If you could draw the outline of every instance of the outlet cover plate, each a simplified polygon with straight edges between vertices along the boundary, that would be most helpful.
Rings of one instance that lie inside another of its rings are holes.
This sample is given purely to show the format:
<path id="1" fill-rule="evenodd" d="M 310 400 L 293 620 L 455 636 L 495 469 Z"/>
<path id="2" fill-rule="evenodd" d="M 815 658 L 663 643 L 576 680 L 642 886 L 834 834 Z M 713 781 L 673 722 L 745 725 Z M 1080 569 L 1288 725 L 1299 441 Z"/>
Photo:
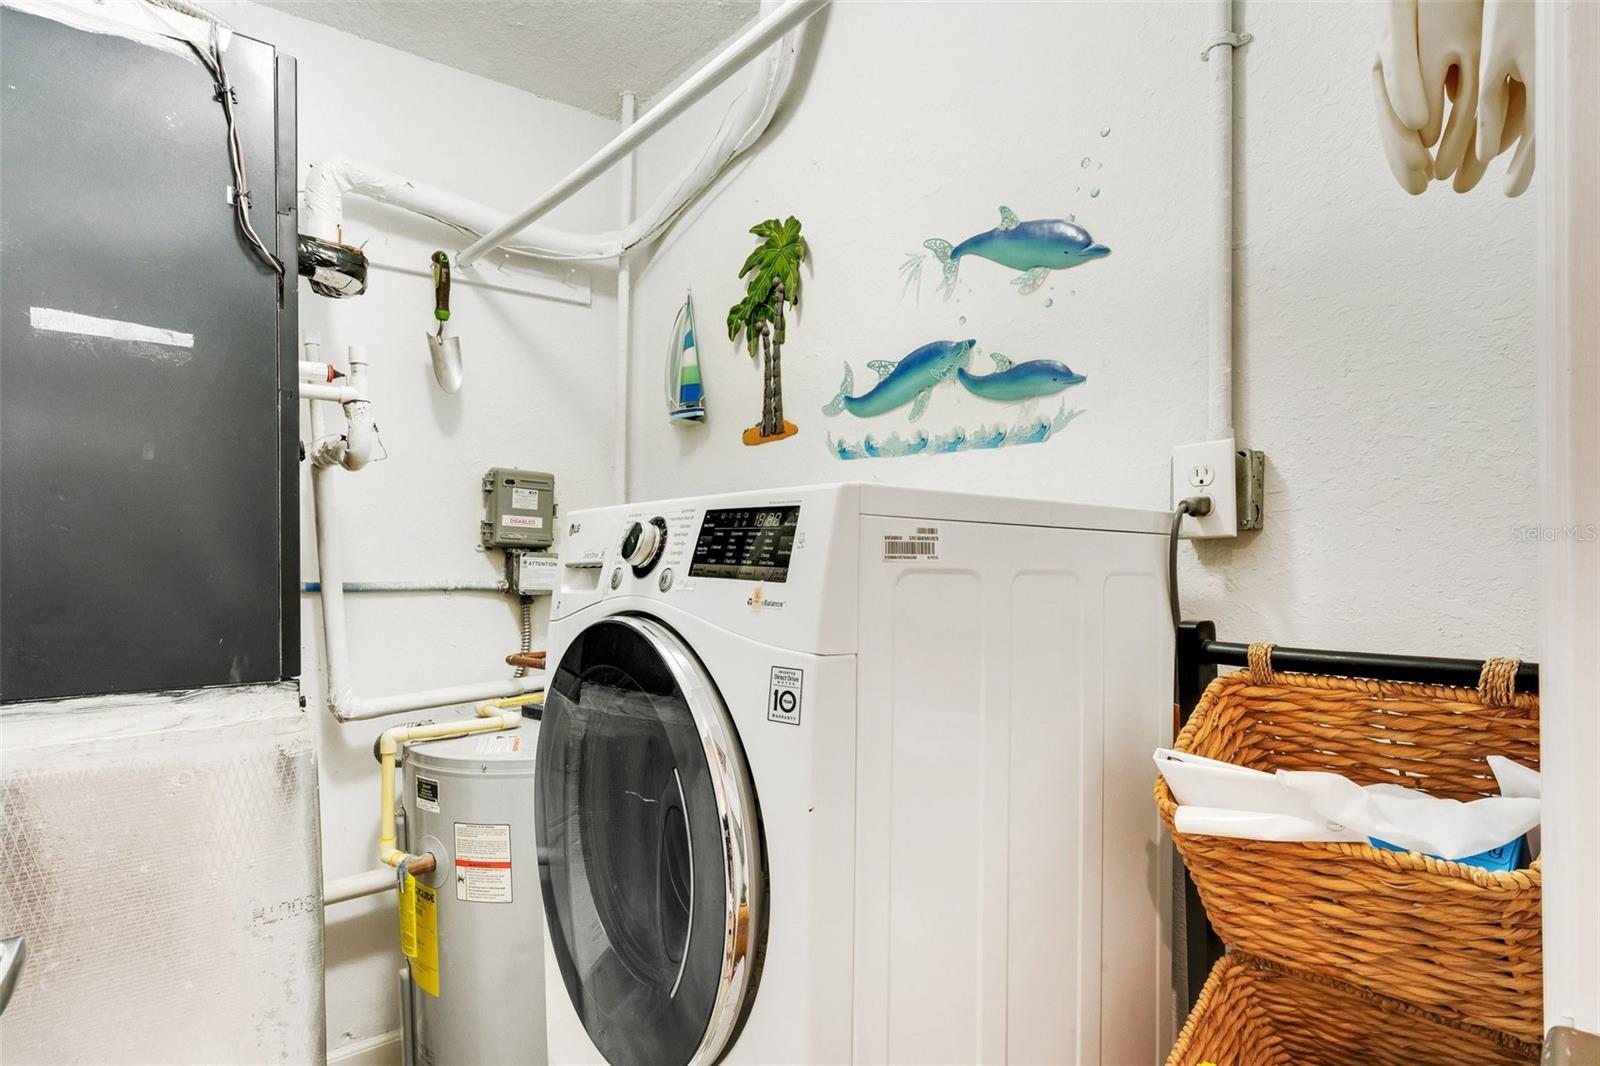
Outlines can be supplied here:
<path id="1" fill-rule="evenodd" d="M 1238 531 L 1235 443 L 1232 437 L 1213 441 L 1174 447 L 1171 470 L 1171 505 L 1175 507 L 1180 500 L 1195 496 L 1208 496 L 1212 502 L 1211 514 L 1203 517 L 1185 516 L 1179 534 L 1192 539 L 1235 537 Z"/>

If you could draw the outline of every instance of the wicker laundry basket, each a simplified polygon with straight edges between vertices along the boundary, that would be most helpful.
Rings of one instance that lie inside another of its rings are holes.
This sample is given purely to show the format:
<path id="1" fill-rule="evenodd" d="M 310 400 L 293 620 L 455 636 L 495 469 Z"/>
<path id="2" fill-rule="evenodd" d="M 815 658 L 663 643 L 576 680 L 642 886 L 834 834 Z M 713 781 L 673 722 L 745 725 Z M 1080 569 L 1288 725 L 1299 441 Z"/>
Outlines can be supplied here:
<path id="1" fill-rule="evenodd" d="M 1503 873 L 1355 843 L 1279 843 L 1173 833 L 1212 925 L 1229 947 L 1384 993 L 1442 1015 L 1536 1041 L 1542 1034 L 1541 878 L 1539 866 Z M 1485 756 L 1496 753 L 1537 768 L 1539 731 L 1537 697 L 1513 694 L 1514 660 L 1491 660 L 1478 690 L 1273 672 L 1269 645 L 1252 645 L 1249 669 L 1213 681 L 1175 743 L 1175 749 L 1262 770 L 1331 770 L 1362 784 L 1393 782 L 1462 801 L 1499 793 Z M 1162 821 L 1171 832 L 1177 804 L 1163 779 L 1154 790 Z"/>
<path id="2" fill-rule="evenodd" d="M 1508 1066 L 1538 1062 L 1539 1048 L 1503 1033 L 1441 1018 L 1411 1005 L 1328 978 L 1305 974 L 1246 955 L 1231 952 L 1215 965 L 1167 1061 L 1168 1066 L 1404 1066 Z"/>

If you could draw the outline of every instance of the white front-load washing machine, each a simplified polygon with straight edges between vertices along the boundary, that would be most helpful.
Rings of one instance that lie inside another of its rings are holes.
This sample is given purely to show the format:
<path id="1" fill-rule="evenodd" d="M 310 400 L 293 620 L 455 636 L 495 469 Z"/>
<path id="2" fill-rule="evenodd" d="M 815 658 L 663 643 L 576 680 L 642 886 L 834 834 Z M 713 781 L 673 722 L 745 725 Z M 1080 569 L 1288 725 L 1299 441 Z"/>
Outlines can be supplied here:
<path id="1" fill-rule="evenodd" d="M 1171 876 L 1151 797 L 1151 750 L 1170 740 L 1173 637 L 1165 588 L 1167 517 L 1154 512 L 845 484 L 626 505 L 568 514 L 549 632 L 550 673 L 536 764 L 538 852 L 546 917 L 549 1056 L 553 1063 L 1156 1063 L 1169 1045 L 1173 1019 L 1164 923 Z"/>

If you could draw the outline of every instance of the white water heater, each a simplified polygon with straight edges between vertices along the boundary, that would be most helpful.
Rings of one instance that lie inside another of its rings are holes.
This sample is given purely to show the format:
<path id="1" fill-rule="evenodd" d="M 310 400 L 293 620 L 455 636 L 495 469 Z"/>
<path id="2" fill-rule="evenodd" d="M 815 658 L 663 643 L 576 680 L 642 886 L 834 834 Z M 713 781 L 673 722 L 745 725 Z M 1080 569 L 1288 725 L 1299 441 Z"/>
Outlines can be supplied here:
<path id="1" fill-rule="evenodd" d="M 430 853 L 438 859 L 435 870 L 417 879 L 420 901 L 411 957 L 401 972 L 405 1066 L 543 1066 L 547 1061 L 544 1001 L 543 912 L 534 837 L 534 765 L 538 726 L 530 720 L 520 729 L 414 744 L 403 754 L 401 846 L 414 853 Z"/>

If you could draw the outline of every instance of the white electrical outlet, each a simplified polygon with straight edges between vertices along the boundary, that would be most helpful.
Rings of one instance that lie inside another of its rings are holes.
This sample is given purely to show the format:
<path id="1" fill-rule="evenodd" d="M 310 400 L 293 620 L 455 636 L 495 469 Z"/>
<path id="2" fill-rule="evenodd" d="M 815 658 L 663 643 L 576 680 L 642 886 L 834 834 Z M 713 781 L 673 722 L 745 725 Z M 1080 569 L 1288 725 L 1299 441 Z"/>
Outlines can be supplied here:
<path id="1" fill-rule="evenodd" d="M 1173 451 L 1171 474 L 1172 496 L 1171 505 L 1175 507 L 1180 500 L 1198 496 L 1210 497 L 1212 503 L 1211 513 L 1203 517 L 1185 516 L 1180 529 L 1181 535 L 1193 539 L 1232 537 L 1238 534 L 1237 496 L 1234 440 L 1229 438 L 1196 444 L 1176 446 Z"/>

